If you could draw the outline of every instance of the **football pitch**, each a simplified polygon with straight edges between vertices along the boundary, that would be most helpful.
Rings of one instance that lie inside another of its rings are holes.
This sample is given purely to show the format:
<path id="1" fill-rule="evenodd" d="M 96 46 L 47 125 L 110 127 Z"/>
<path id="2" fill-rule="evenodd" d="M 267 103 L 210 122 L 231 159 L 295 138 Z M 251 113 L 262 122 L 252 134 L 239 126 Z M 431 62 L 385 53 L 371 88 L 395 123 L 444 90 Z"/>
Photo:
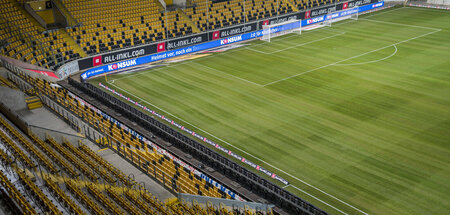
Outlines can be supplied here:
<path id="1" fill-rule="evenodd" d="M 281 176 L 290 182 L 286 189 L 332 214 L 449 214 L 450 207 L 450 11 L 416 8 L 394 8 L 360 16 L 358 20 L 345 20 L 323 28 L 275 38 L 269 43 L 257 40 L 248 42 L 242 47 L 191 60 L 171 64 L 146 71 L 108 76 L 108 82 L 102 77 L 90 81 L 96 84 L 100 82 L 165 115 L 192 130 L 214 141 L 259 165 Z"/>

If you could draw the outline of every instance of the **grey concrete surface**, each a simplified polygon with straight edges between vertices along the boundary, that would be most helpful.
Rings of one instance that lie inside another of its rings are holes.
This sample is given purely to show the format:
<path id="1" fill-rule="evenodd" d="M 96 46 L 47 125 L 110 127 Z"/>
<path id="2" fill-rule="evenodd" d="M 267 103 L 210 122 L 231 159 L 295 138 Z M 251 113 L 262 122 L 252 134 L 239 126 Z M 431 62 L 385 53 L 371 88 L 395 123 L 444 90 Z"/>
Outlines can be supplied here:
<path id="1" fill-rule="evenodd" d="M 47 132 L 59 142 L 62 140 L 62 136 L 67 137 L 74 144 L 80 139 L 94 151 L 104 158 L 113 165 L 127 175 L 134 174 L 136 182 L 144 182 L 147 189 L 162 201 L 175 196 L 154 180 L 143 173 L 127 161 L 109 149 L 99 151 L 99 147 L 90 141 L 84 138 L 78 138 L 75 136 L 79 135 L 74 129 L 49 109 L 45 107 L 32 110 L 28 110 L 26 106 L 25 99 L 26 96 L 22 91 L 0 86 L 0 101 L 9 109 L 30 126 L 33 132 L 42 138 L 44 138 Z"/>

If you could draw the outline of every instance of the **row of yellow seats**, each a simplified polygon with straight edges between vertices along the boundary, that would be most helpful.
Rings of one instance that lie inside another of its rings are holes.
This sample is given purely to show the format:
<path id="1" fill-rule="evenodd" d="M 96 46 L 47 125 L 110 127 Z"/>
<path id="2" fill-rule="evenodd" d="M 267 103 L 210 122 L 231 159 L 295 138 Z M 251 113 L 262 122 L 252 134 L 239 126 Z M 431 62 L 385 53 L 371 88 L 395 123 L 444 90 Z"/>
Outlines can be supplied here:
<path id="1" fill-rule="evenodd" d="M 22 144 L 23 148 L 27 150 L 29 154 L 33 156 L 35 159 L 39 160 L 48 171 L 52 173 L 56 173 L 58 171 L 54 165 L 38 150 L 37 150 L 35 146 L 30 142 L 20 133 L 15 129 L 7 122 L 4 119 L 0 118 L 0 122 L 2 126 L 12 134 Z"/>
<path id="2" fill-rule="evenodd" d="M 129 201 L 128 201 L 115 191 L 111 188 L 110 187 L 106 188 L 106 193 L 116 202 L 130 214 L 135 215 L 140 215 L 141 213 L 141 211 L 137 209 L 136 205 L 133 204 Z"/>
<path id="3" fill-rule="evenodd" d="M 52 181 L 52 179 L 48 176 L 44 177 L 44 181 L 45 185 L 53 196 L 58 200 L 64 204 L 61 205 L 63 205 L 68 209 L 71 214 L 86 215 L 86 214 L 78 205 L 78 204 L 73 201 L 59 186 L 56 182 Z"/>
<path id="4" fill-rule="evenodd" d="M 120 209 L 112 202 L 105 196 L 92 184 L 88 184 L 87 187 L 88 190 L 91 195 L 100 202 L 102 203 L 102 205 L 106 207 L 112 214 L 119 215 L 125 215 L 125 213 Z"/>
<path id="5" fill-rule="evenodd" d="M 173 163 L 171 166 L 169 163 L 170 163 L 172 162 L 167 162 L 172 168 L 173 167 Z M 127 150 L 127 149 L 124 145 L 123 147 L 125 150 L 126 152 Z M 117 128 L 117 126 L 112 126 L 113 128 Z M 220 196 L 220 194 L 216 194 L 218 195 L 214 195 L 216 196 Z M 202 180 L 203 183 L 207 182 L 203 180 Z M 61 94 L 59 95 L 57 96 L 64 96 Z M 130 155 L 127 155 L 127 157 L 130 157 Z M 202 190 L 205 192 L 208 192 L 204 190 Z M 54 90 L 51 91 L 54 93 Z M 173 173 L 173 171 L 170 172 Z M 204 186 L 204 184 L 201 185 Z M 61 89 L 60 87 L 59 89 Z M 58 91 L 57 89 L 56 91 Z M 81 107 L 80 109 L 82 109 Z M 140 163 L 139 165 L 141 165 Z M 195 178 L 194 180 L 196 180 Z M 212 188 L 211 190 L 213 190 Z"/>
<path id="6" fill-rule="evenodd" d="M 56 162 L 59 166 L 73 178 L 78 178 L 79 175 L 77 171 L 63 159 L 58 155 L 53 150 L 48 144 L 43 141 L 37 136 L 33 134 L 30 131 L 29 135 L 33 141 L 37 144 L 40 149 L 43 150 L 46 155 L 51 159 Z"/>
<path id="7" fill-rule="evenodd" d="M 193 173 L 188 173 L 175 166 L 173 160 L 167 158 L 154 152 L 150 152 L 138 150 L 129 150 L 129 153 L 134 152 L 138 158 L 133 158 L 133 161 L 138 161 L 138 165 L 145 169 L 145 166 L 147 166 L 148 172 L 153 175 L 156 169 L 160 170 L 170 177 L 176 183 L 178 191 L 181 191 L 185 193 L 191 193 L 189 194 L 199 195 L 199 191 L 204 195 L 214 197 L 221 198 L 222 196 L 218 191 L 216 187 L 206 185 L 207 183 L 205 180 L 194 177 Z M 161 182 L 166 183 L 166 186 L 171 189 L 175 189 L 173 185 L 172 181 L 168 181 L 166 177 L 164 181 L 162 179 L 162 175 L 159 175 Z M 226 198 L 232 198 L 227 195 Z M 127 154 L 129 156 L 133 155 Z"/>
<path id="8" fill-rule="evenodd" d="M 93 170 L 109 183 L 113 184 L 117 181 L 112 174 L 107 170 L 103 169 L 101 170 L 96 162 L 85 154 L 81 152 L 78 148 L 74 147 L 70 142 L 64 141 L 62 145 L 68 149 L 68 150 L 74 154 L 81 160 L 85 163 Z"/>
<path id="9" fill-rule="evenodd" d="M 19 208 L 22 210 L 21 212 L 26 215 L 33 215 L 37 214 L 35 210 L 27 200 L 17 189 L 9 180 L 6 176 L 1 170 L 0 172 L 0 183 L 2 186 L 6 191 L 11 199 L 18 204 Z"/>
<path id="10" fill-rule="evenodd" d="M 91 169 L 81 162 L 70 152 L 66 149 L 60 144 L 55 141 L 51 136 L 47 135 L 46 142 L 48 143 L 55 149 L 68 161 L 77 169 L 82 172 L 85 176 L 91 180 L 91 181 L 96 182 L 98 181 L 98 177 Z"/>
<path id="11" fill-rule="evenodd" d="M 128 199 L 129 200 L 139 207 L 145 214 L 153 215 L 157 213 L 154 210 L 141 200 L 141 198 L 136 197 L 133 193 L 128 190 L 127 189 L 124 193 L 124 194 Z"/>
<path id="12" fill-rule="evenodd" d="M 17 173 L 19 177 L 19 181 L 24 185 L 26 190 L 31 191 L 38 200 L 42 202 L 45 206 L 44 209 L 44 213 L 59 215 L 63 214 L 48 198 L 42 191 L 39 187 L 38 188 L 26 174 L 19 169 L 16 169 L 16 173 Z"/>
<path id="13" fill-rule="evenodd" d="M 35 168 L 36 165 L 12 140 L 1 130 L 0 131 L 0 138 L 4 144 L 5 142 L 6 144 L 5 146 L 12 150 L 13 155 L 22 162 L 26 166 L 30 168 Z"/>
<path id="14" fill-rule="evenodd" d="M 103 209 L 98 206 L 98 204 L 91 199 L 74 183 L 70 180 L 66 180 L 65 184 L 67 188 L 71 193 L 75 195 L 76 199 L 81 202 L 87 208 L 90 213 L 97 215 L 104 215 L 108 214 L 104 212 Z"/>

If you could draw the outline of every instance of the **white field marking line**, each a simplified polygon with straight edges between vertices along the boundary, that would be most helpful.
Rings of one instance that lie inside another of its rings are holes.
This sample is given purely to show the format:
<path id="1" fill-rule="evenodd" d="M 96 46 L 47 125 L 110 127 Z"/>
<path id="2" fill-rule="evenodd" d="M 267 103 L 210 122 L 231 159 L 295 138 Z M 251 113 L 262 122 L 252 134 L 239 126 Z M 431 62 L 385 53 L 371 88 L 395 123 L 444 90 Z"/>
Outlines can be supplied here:
<path id="1" fill-rule="evenodd" d="M 380 15 L 386 13 L 387 13 L 398 10 L 404 8 L 402 7 L 403 8 L 398 8 L 390 10 L 385 11 L 378 13 L 372 14 L 368 16 L 363 16 L 366 18 L 375 16 Z M 387 9 L 389 9 L 388 7 Z"/>
<path id="2" fill-rule="evenodd" d="M 327 203 L 321 200 L 305 191 L 293 185 L 290 185 L 294 188 L 305 194 L 322 203 L 330 207 L 343 214 L 348 215 L 348 213 L 346 213 Z M 359 210 L 360 209 L 356 209 L 360 212 L 366 215 L 370 215 L 369 214 Z"/>
<path id="3" fill-rule="evenodd" d="M 284 40 L 288 38 L 295 37 L 299 37 L 303 35 L 304 34 L 310 33 L 318 30 L 328 30 L 332 31 L 334 30 L 329 28 L 331 27 L 326 26 L 326 28 L 310 30 L 311 31 L 302 31 L 302 33 L 300 34 L 296 34 L 288 36 L 277 37 L 272 39 L 271 41 L 276 42 L 276 41 L 280 41 Z M 264 45 L 266 45 L 267 42 L 263 42 L 265 43 L 256 44 L 254 45 L 250 45 L 253 47 Z M 246 48 L 248 48 L 247 46 Z"/>
<path id="4" fill-rule="evenodd" d="M 169 67 L 173 67 L 178 65 L 179 64 L 174 64 L 176 65 L 166 66 L 159 67 L 152 69 L 148 70 L 144 72 L 140 73 L 139 72 L 132 75 L 126 75 L 126 76 L 114 79 L 112 81 L 118 80 L 125 79 L 135 76 L 142 75 L 144 73 L 150 73 L 157 72 L 165 68 Z M 179 65 L 183 64 L 187 63 L 186 62 L 184 63 L 180 63 Z"/>
<path id="5" fill-rule="evenodd" d="M 359 19 L 361 20 L 375 22 L 387 24 L 396 25 L 404 26 L 408 27 L 412 27 L 425 29 L 434 30 L 443 30 L 441 29 L 435 28 L 423 26 L 413 25 L 406 24 L 400 23 L 390 22 L 378 20 L 363 18 Z"/>
<path id="6" fill-rule="evenodd" d="M 368 62 L 356 63 L 346 64 L 342 64 L 340 63 L 334 65 L 336 66 L 349 66 L 360 65 L 374 63 L 382 61 L 387 59 L 393 56 L 397 53 L 398 49 L 396 45 L 394 43 L 393 47 L 395 48 L 395 51 L 390 55 L 381 59 L 369 61 Z"/>
<path id="7" fill-rule="evenodd" d="M 258 45 L 248 46 L 250 47 L 245 47 L 245 49 L 247 49 L 251 51 L 257 52 L 262 54 L 266 54 L 266 52 L 254 49 L 251 47 L 256 47 L 261 45 L 263 44 L 256 44 Z M 277 48 L 273 48 L 269 46 L 266 46 L 266 48 L 268 47 L 272 49 L 276 49 Z"/>
<path id="8" fill-rule="evenodd" d="M 355 20 L 343 20 L 338 23 L 333 25 L 332 26 L 332 27 L 324 26 L 326 27 L 313 29 L 312 30 L 302 31 L 302 33 L 300 35 L 298 34 L 286 37 L 282 37 L 273 39 L 272 41 L 284 40 L 284 39 L 292 37 L 299 37 L 305 34 L 306 34 L 321 30 L 335 31 L 337 30 L 332 29 L 333 26 L 338 26 L 344 24 L 350 23 L 353 22 L 357 21 Z M 251 45 L 250 47 L 258 47 L 256 46 L 266 45 L 266 43 L 261 43 L 259 44 Z M 338 31 L 336 32 L 340 32 L 344 33 L 346 32 Z M 247 45 L 245 48 L 249 49 L 249 48 Z M 344 22 L 345 21 L 347 22 Z"/>
<path id="9" fill-rule="evenodd" d="M 311 41 L 304 43 L 298 44 L 287 48 L 281 49 L 276 50 L 278 51 L 269 52 L 265 52 L 257 50 L 251 49 L 253 48 L 247 48 L 253 51 L 255 51 L 264 54 L 269 55 L 280 52 L 291 49 L 299 47 L 313 43 L 328 39 L 339 36 L 345 34 L 345 32 L 342 32 L 342 33 L 334 35 L 319 39 Z"/>
<path id="10" fill-rule="evenodd" d="M 362 214 L 369 215 L 365 212 L 332 195 L 306 182 L 275 166 L 265 161 L 260 158 L 255 156 L 244 150 L 208 132 L 190 123 L 179 117 L 178 117 L 171 113 L 139 97 L 121 88 L 114 84 L 110 84 L 115 87 L 131 95 L 156 108 L 179 120 L 208 135 L 228 145 L 249 156 L 277 170 L 306 185 L 324 194 L 329 197 L 330 197 L 351 208 L 362 213 Z M 344 213 L 333 206 L 306 192 L 298 188 L 297 189 L 306 194 L 314 198 L 336 210 L 342 213 Z M 290 185 L 293 186 L 295 185 Z"/>
<path id="11" fill-rule="evenodd" d="M 279 39 L 281 40 L 283 44 L 294 45 L 292 46 L 298 45 L 298 43 L 294 43 L 286 41 L 283 41 L 287 38 L 289 37 L 287 37 L 283 38 L 285 37 Z M 327 29 L 322 29 L 324 30 L 328 30 L 332 32 L 334 32 L 335 31 L 339 33 L 346 33 L 342 31 L 336 31 L 337 30 L 332 29 L 330 30 L 331 27 L 326 26 L 324 26 L 329 28 Z M 298 34 L 296 35 L 292 35 L 298 37 L 302 35 Z M 307 32 L 309 31 L 305 31 L 305 35 Z"/>
<path id="12" fill-rule="evenodd" d="M 410 6 L 408 5 L 402 8 L 409 9 L 425 10 L 429 11 L 434 10 L 431 12 L 436 12 L 449 13 L 450 11 L 450 10 L 447 10 L 435 8 L 424 8 L 416 6 Z"/>
<path id="13" fill-rule="evenodd" d="M 201 66 L 205 68 L 219 72 L 224 74 L 235 78 L 248 83 L 256 85 L 260 87 L 264 86 L 263 85 L 256 83 L 240 77 L 227 73 L 217 69 L 213 68 L 200 64 L 196 62 L 193 63 L 200 66 Z"/>
<path id="14" fill-rule="evenodd" d="M 284 189 L 292 185 L 290 184 L 286 185 L 282 187 Z"/>
<path id="15" fill-rule="evenodd" d="M 435 33 L 440 31 L 443 29 L 437 29 L 437 30 L 420 35 L 412 38 L 395 43 L 387 46 L 383 47 L 367 52 L 348 58 L 342 60 L 326 65 L 313 69 L 300 73 L 294 75 L 275 81 L 263 85 L 264 87 L 269 85 L 283 81 L 288 79 L 306 74 L 317 70 L 321 69 L 338 64 L 345 61 L 352 59 L 369 54 L 383 49 L 387 48 L 391 46 L 396 45 L 410 41 L 416 39 Z"/>

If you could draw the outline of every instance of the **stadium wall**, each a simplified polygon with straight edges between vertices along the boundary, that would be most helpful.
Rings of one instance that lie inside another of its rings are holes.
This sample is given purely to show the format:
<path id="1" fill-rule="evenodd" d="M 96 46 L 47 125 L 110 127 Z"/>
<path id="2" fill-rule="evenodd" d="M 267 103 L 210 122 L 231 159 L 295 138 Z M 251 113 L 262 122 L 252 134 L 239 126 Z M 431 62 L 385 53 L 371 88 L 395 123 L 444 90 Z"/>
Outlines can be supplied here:
<path id="1" fill-rule="evenodd" d="M 179 56 L 193 53 L 221 46 L 253 39 L 261 37 L 263 34 L 263 30 L 258 30 L 256 31 L 219 39 L 183 48 L 171 50 L 167 50 L 167 42 L 163 42 L 156 45 L 156 53 L 149 55 L 115 63 L 112 64 L 102 65 L 105 60 L 110 58 L 113 53 L 107 55 L 94 57 L 93 60 L 97 64 L 101 66 L 87 70 L 79 76 L 84 80 L 106 73 L 112 72 L 126 68 L 149 63 Z M 340 4 L 341 10 L 357 7 L 355 10 L 346 10 L 344 13 L 334 12 L 331 16 L 328 11 L 332 11 L 336 10 L 337 6 L 325 8 L 321 10 L 310 12 L 310 14 L 320 15 L 313 18 L 303 19 L 302 22 L 302 26 L 305 26 L 322 22 L 328 19 L 335 19 L 345 15 L 358 12 L 360 13 L 382 7 L 384 6 L 384 1 L 370 4 L 370 1 L 377 1 L 375 0 L 358 0 L 360 1 L 347 2 Z M 260 25 L 269 23 L 274 24 L 278 22 L 282 22 L 293 19 L 299 19 L 300 13 L 296 15 L 294 14 L 262 21 L 261 20 Z M 128 53 L 126 50 L 121 52 L 118 56 L 126 57 L 131 56 L 134 51 Z M 276 31 L 283 28 L 285 26 L 278 26 Z M 362 6 L 358 6 L 366 2 L 369 4 Z M 124 56 L 122 52 L 126 53 Z M 213 36 L 215 35 L 213 31 Z"/>
<path id="2" fill-rule="evenodd" d="M 34 65 L 15 59 L 0 55 L 0 61 L 2 62 L 3 66 L 11 70 L 20 70 L 34 77 L 39 77 L 39 78 L 54 82 L 59 81 L 59 77 L 52 71 L 48 70 L 46 70 L 38 66 Z"/>
<path id="3" fill-rule="evenodd" d="M 113 63 L 166 51 L 216 40 L 255 31 L 262 29 L 261 25 L 268 23 L 282 22 L 291 19 L 307 19 L 328 14 L 329 13 L 341 10 L 376 3 L 380 0 L 350 0 L 352 1 L 343 2 L 336 4 L 324 6 L 305 11 L 297 12 L 264 20 L 260 20 L 244 24 L 221 29 L 193 35 L 157 43 L 149 44 L 121 50 L 107 53 L 91 57 L 84 58 L 64 65 L 59 68 L 56 73 L 61 79 L 63 79 L 70 75 L 80 71 Z"/>

